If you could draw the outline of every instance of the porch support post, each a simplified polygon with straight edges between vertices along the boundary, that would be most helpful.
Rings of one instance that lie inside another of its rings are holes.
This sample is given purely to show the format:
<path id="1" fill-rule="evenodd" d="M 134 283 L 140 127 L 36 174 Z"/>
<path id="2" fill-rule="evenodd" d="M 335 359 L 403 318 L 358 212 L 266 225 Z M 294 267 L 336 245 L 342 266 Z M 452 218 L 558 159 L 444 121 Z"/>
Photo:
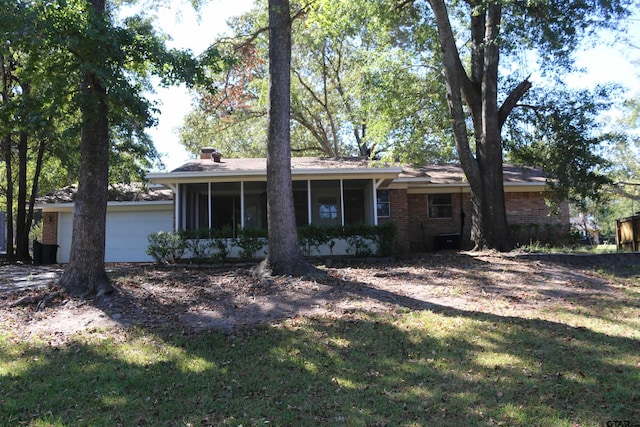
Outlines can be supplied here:
<path id="1" fill-rule="evenodd" d="M 340 179 L 339 184 L 340 182 L 340 204 L 341 210 L 340 208 L 341 216 L 341 225 L 343 226 L 345 225 L 344 216 L 344 196 L 343 179 Z"/>
<path id="2" fill-rule="evenodd" d="M 244 185 L 244 181 L 240 181 L 240 193 L 241 223 L 241 229 L 245 229 L 245 202 Z"/>
<path id="3" fill-rule="evenodd" d="M 308 225 L 312 224 L 312 207 L 311 186 L 311 181 L 307 179 L 307 187 L 308 215 Z"/>
<path id="4" fill-rule="evenodd" d="M 211 182 L 208 182 L 208 228 L 211 229 L 212 227 L 212 186 Z"/>
<path id="5" fill-rule="evenodd" d="M 372 179 L 372 198 L 373 206 L 372 204 L 373 216 L 373 225 L 378 225 L 377 204 L 377 189 L 380 184 L 380 180 L 378 183 L 375 179 Z"/>

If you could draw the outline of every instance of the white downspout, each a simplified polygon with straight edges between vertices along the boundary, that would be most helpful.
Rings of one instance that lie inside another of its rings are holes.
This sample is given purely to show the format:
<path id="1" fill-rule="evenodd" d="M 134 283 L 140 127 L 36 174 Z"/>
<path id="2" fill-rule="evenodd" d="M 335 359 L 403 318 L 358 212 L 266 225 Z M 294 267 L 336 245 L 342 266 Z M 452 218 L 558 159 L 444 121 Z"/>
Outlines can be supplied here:
<path id="1" fill-rule="evenodd" d="M 241 204 L 241 229 L 245 229 L 245 204 L 244 185 L 244 181 L 240 182 L 241 186 L 240 190 Z"/>
<path id="2" fill-rule="evenodd" d="M 377 189 L 381 183 L 380 181 L 378 182 L 377 183 L 375 179 L 372 179 L 372 198 L 373 204 L 372 208 L 373 212 L 373 225 L 377 226 L 378 225 L 377 204 Z"/>

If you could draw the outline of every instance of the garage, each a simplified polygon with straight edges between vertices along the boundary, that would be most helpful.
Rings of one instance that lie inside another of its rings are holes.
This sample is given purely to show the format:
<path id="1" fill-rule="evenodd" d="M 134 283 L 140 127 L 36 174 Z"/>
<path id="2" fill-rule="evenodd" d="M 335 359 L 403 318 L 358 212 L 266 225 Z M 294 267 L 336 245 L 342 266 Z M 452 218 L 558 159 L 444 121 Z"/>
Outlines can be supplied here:
<path id="1" fill-rule="evenodd" d="M 149 234 L 159 231 L 173 231 L 173 204 L 170 200 L 160 202 L 110 202 L 107 209 L 106 230 L 106 243 L 105 262 L 149 262 L 154 260 L 146 252 Z M 58 211 L 58 220 L 57 241 L 58 246 L 57 263 L 67 263 L 70 255 L 72 233 L 73 215 L 71 210 Z"/>

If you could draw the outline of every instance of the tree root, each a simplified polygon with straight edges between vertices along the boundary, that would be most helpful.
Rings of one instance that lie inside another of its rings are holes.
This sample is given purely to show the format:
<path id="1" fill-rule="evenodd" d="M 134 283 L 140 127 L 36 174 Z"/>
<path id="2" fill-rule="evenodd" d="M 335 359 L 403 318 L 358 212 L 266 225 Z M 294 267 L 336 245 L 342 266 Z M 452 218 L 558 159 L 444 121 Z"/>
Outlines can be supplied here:
<path id="1" fill-rule="evenodd" d="M 59 297 L 64 295 L 64 292 L 54 291 L 54 292 L 33 296 L 26 296 L 21 298 L 10 304 L 10 307 L 21 307 L 34 306 L 36 311 L 42 311 L 48 306 L 50 302 Z"/>
<path id="2" fill-rule="evenodd" d="M 286 266 L 273 266 L 267 258 L 251 269 L 251 276 L 262 285 L 267 285 L 272 282 L 274 276 L 284 275 L 305 278 L 317 278 L 326 276 L 327 273 L 317 268 L 305 260 L 301 262 L 289 264 Z"/>

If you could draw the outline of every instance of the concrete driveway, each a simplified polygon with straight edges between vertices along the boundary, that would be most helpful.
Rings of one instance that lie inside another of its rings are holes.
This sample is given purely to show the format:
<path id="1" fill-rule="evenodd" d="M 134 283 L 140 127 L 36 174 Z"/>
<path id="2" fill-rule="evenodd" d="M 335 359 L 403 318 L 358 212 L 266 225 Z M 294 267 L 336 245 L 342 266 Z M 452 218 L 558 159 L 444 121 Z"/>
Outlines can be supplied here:
<path id="1" fill-rule="evenodd" d="M 45 286 L 58 279 L 64 270 L 56 265 L 47 266 L 35 265 L 11 265 L 5 264 L 0 266 L 0 294 L 12 291 L 37 288 Z"/>

